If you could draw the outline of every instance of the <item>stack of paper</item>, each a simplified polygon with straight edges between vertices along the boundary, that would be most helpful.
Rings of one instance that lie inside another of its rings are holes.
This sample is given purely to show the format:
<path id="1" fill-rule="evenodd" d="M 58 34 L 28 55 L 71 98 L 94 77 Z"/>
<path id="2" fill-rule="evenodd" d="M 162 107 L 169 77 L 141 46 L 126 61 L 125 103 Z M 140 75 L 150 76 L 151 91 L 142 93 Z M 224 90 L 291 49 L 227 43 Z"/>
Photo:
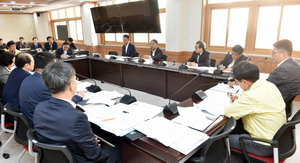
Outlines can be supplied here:
<path id="1" fill-rule="evenodd" d="M 201 132 L 191 129 L 183 125 L 178 124 L 168 120 L 162 117 L 156 117 L 143 123 L 135 127 L 135 129 L 141 132 L 149 137 L 157 140 L 167 147 L 170 147 L 186 155 L 201 144 L 206 141 L 209 137 L 205 134 Z"/>
<path id="2" fill-rule="evenodd" d="M 178 116 L 171 121 L 184 125 L 185 125 L 198 130 L 203 131 L 213 122 L 212 120 L 208 120 L 202 112 L 201 110 L 193 107 L 188 107 L 182 108 L 184 107 L 178 107 L 179 116 Z"/>
<path id="3" fill-rule="evenodd" d="M 94 94 L 87 102 L 87 104 L 91 104 L 100 103 L 106 104 L 110 106 L 113 106 L 115 103 L 114 97 L 115 98 L 124 96 L 116 91 L 99 91 L 101 92 L 94 93 Z"/>

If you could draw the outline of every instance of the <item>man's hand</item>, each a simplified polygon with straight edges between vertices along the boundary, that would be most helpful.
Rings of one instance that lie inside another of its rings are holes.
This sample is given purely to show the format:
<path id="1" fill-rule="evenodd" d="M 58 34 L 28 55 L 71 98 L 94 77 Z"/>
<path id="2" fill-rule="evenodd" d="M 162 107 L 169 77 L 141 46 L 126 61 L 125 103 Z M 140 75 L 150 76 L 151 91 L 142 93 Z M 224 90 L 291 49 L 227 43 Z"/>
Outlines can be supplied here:
<path id="1" fill-rule="evenodd" d="M 99 139 L 95 138 L 95 139 L 97 142 L 99 146 L 101 146 L 100 141 Z"/>
<path id="2" fill-rule="evenodd" d="M 194 62 L 188 62 L 187 65 L 190 66 L 196 66 L 196 63 Z"/>
<path id="3" fill-rule="evenodd" d="M 227 67 L 223 66 L 220 66 L 220 70 L 224 71 L 223 70 Z"/>
<path id="4" fill-rule="evenodd" d="M 234 82 L 236 81 L 229 81 L 227 82 L 228 86 L 233 87 L 234 85 L 238 85 Z"/>
<path id="5" fill-rule="evenodd" d="M 62 53 L 61 58 L 64 59 L 68 58 L 68 55 L 63 54 Z"/>
<path id="6" fill-rule="evenodd" d="M 85 94 L 83 90 L 82 90 L 77 93 L 77 94 L 81 96 L 83 99 L 85 95 Z"/>

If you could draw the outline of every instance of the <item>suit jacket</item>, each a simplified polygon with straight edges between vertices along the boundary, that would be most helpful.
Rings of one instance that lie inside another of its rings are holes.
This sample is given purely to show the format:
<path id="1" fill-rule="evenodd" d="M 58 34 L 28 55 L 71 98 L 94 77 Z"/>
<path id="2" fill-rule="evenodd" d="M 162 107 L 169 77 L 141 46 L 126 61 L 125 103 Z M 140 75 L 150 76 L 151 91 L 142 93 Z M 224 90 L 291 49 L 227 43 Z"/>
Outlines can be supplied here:
<path id="1" fill-rule="evenodd" d="M 231 65 L 232 60 L 233 62 L 232 55 L 233 54 L 226 54 L 225 58 L 220 62 L 218 63 L 217 67 L 218 67 L 222 64 L 227 68 L 230 63 Z M 234 66 L 240 62 L 244 60 L 246 60 L 249 58 L 243 54 L 242 55 L 240 58 L 236 60 L 233 66 Z"/>
<path id="2" fill-rule="evenodd" d="M 17 42 L 16 43 L 16 49 L 21 50 L 19 49 L 27 48 L 27 46 L 26 42 L 22 42 L 24 43 L 22 45 L 20 41 L 19 41 Z"/>
<path id="3" fill-rule="evenodd" d="M 156 55 L 152 56 L 153 51 L 151 50 L 150 54 L 153 60 L 160 61 L 162 58 L 163 57 L 163 53 L 161 49 L 157 47 L 156 51 L 155 49 L 155 54 Z"/>
<path id="4" fill-rule="evenodd" d="M 299 92 L 300 86 L 300 67 L 298 63 L 296 62 L 291 58 L 290 58 L 285 61 L 282 64 L 272 71 L 267 79 L 269 81 L 273 83 L 277 86 L 283 97 L 283 99 L 285 99 L 293 93 L 295 93 Z"/>
<path id="5" fill-rule="evenodd" d="M 52 48 L 51 48 L 49 43 L 47 41 L 44 45 L 44 49 L 45 47 L 46 51 L 55 50 L 59 49 L 58 48 L 57 42 L 54 41 L 52 45 Z"/>
<path id="6" fill-rule="evenodd" d="M 200 66 L 205 66 L 209 67 L 210 65 L 210 52 L 209 52 L 205 50 L 204 50 L 200 56 L 199 58 L 199 62 L 197 62 L 197 58 L 199 54 L 200 53 L 197 53 L 194 51 L 191 58 L 187 61 L 190 62 L 196 62 L 200 68 Z"/>
<path id="7" fill-rule="evenodd" d="M 0 49 L 7 49 L 7 46 L 4 42 L 1 46 L 0 44 Z"/>
<path id="8" fill-rule="evenodd" d="M 31 75 L 30 73 L 23 70 L 24 69 L 15 68 L 10 74 L 6 83 L 3 90 L 2 97 L 2 102 L 4 106 L 7 103 L 11 103 L 16 110 L 20 110 L 19 101 L 19 90 L 22 82 L 26 77 Z M 9 115 L 6 116 L 7 120 L 12 120 L 14 119 L 13 116 Z"/>
<path id="9" fill-rule="evenodd" d="M 31 51 L 32 50 L 36 50 L 37 49 L 34 43 L 31 43 L 30 46 Z M 39 42 L 38 44 L 38 48 L 41 48 L 42 50 L 42 46 Z"/>
<path id="10" fill-rule="evenodd" d="M 70 45 L 70 49 L 71 48 L 75 50 L 77 49 L 75 45 L 73 44 L 75 43 L 71 43 Z"/>
<path id="11" fill-rule="evenodd" d="M 33 121 L 32 121 L 35 108 L 36 107 L 38 103 L 51 99 L 51 94 L 47 88 L 44 84 L 41 77 L 41 73 L 36 72 L 31 76 L 29 76 L 24 79 L 20 87 L 19 94 L 20 108 L 22 113 L 26 116 L 29 121 L 33 124 Z M 72 99 L 72 101 L 76 103 L 80 101 L 82 101 L 82 97 L 78 95 L 75 95 Z"/>
<path id="12" fill-rule="evenodd" d="M 56 98 L 50 98 L 52 99 L 40 103 L 36 106 L 33 118 L 34 129 L 36 130 L 36 134 L 38 141 L 46 143 L 61 145 L 66 145 L 72 152 L 79 163 L 84 162 L 88 159 L 90 160 L 94 160 L 100 157 L 102 153 L 101 148 L 96 141 L 89 122 L 87 116 L 83 113 L 72 106 L 69 102 Z"/>
<path id="13" fill-rule="evenodd" d="M 55 55 L 56 55 L 56 58 L 61 58 L 61 55 L 65 53 L 64 52 L 63 47 L 59 48 L 58 48 Z M 69 55 L 69 56 L 73 54 L 73 49 L 69 48 L 67 51 L 67 55 Z"/>
<path id="14" fill-rule="evenodd" d="M 9 76 L 10 72 L 8 69 L 1 65 L 0 66 L 0 80 L 5 84 L 6 83 Z"/>
<path id="15" fill-rule="evenodd" d="M 135 46 L 133 44 L 129 43 L 127 51 L 127 53 L 125 53 L 126 47 L 126 45 L 123 45 L 122 50 L 122 56 L 124 56 L 135 57 L 136 53 L 135 55 L 136 51 Z"/>

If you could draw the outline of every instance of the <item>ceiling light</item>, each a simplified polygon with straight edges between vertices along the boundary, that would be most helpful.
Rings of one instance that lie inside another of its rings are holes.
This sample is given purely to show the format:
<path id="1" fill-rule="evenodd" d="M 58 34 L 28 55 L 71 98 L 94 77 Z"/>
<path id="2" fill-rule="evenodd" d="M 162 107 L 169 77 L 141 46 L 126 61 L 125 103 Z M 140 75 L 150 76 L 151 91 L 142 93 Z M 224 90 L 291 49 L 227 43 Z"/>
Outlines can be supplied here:
<path id="1" fill-rule="evenodd" d="M 35 2 L 30 2 L 31 5 L 35 4 L 33 3 Z"/>
<path id="2" fill-rule="evenodd" d="M 23 7 L 25 7 L 25 5 L 20 6 Z"/>
<path id="3" fill-rule="evenodd" d="M 3 6 L 8 6 L 5 4 L 3 4 Z"/>
<path id="4" fill-rule="evenodd" d="M 58 7 L 62 7 L 62 5 L 58 5 Z"/>
<path id="5" fill-rule="evenodd" d="M 11 1 L 12 4 L 15 4 L 15 1 Z"/>

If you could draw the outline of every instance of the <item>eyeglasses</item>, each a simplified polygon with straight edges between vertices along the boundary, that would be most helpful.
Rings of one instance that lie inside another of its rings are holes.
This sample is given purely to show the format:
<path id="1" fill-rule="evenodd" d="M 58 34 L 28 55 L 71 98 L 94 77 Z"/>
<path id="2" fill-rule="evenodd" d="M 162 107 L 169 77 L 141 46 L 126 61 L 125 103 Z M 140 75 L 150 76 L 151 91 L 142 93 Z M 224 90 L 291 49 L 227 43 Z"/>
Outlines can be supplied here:
<path id="1" fill-rule="evenodd" d="M 235 80 L 235 84 L 239 84 L 240 82 L 241 81 Z"/>
<path id="2" fill-rule="evenodd" d="M 271 54 L 274 55 L 274 54 L 283 52 L 284 51 L 280 51 L 276 52 L 277 51 L 271 51 Z"/>

